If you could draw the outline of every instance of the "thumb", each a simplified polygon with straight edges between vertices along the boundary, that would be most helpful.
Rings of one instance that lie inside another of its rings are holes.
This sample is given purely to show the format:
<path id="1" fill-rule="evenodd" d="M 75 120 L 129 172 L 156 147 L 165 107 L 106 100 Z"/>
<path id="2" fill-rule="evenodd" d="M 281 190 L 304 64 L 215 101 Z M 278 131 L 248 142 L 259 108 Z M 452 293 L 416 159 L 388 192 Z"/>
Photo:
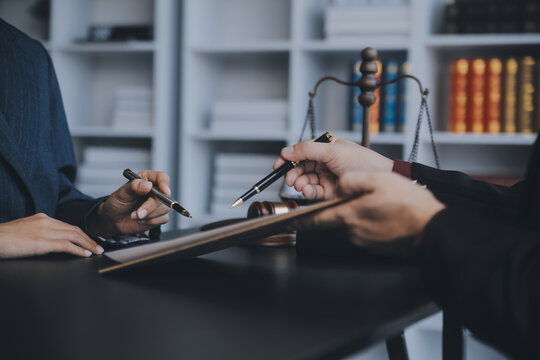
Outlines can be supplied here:
<path id="1" fill-rule="evenodd" d="M 135 179 L 125 184 L 118 189 L 115 193 L 115 195 L 120 201 L 125 202 L 133 201 L 134 199 L 148 194 L 152 188 L 152 183 L 149 181 L 141 179 Z"/>
<path id="2" fill-rule="evenodd" d="M 356 171 L 348 172 L 342 175 L 339 179 L 337 192 L 338 196 L 345 196 L 366 193 L 372 193 L 375 189 L 378 183 L 378 180 L 376 174 L 369 173 Z"/>
<path id="3" fill-rule="evenodd" d="M 324 143 L 319 143 L 312 141 L 305 141 L 282 149 L 281 156 L 285 159 L 291 161 L 297 161 L 310 160 L 319 162 L 326 163 L 331 159 L 332 149 L 332 144 Z"/>

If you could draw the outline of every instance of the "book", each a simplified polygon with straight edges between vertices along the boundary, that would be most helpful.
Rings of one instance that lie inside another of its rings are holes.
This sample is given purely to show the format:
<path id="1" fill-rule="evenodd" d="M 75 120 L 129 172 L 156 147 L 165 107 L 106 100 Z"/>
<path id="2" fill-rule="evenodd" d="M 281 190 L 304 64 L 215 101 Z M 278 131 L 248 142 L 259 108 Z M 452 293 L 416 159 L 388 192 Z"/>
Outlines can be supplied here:
<path id="1" fill-rule="evenodd" d="M 539 32 L 540 28 L 539 16 L 540 10 L 537 0 L 506 1 L 500 0 L 485 0 L 481 1 L 461 0 L 455 0 L 453 3 L 446 5 L 442 23 L 441 32 L 449 34 L 466 33 L 534 33 Z"/>
<path id="2" fill-rule="evenodd" d="M 485 85 L 486 63 L 484 59 L 477 58 L 470 61 L 468 76 L 467 97 L 468 95 L 467 108 L 467 131 L 474 133 L 482 133 L 484 129 L 484 119 Z"/>
<path id="3" fill-rule="evenodd" d="M 407 81 L 399 81 L 397 88 L 396 113 L 396 132 L 403 132 L 405 124 L 406 118 L 407 96 Z M 409 62 L 407 61 L 401 62 L 399 75 L 409 74 Z"/>
<path id="4" fill-rule="evenodd" d="M 459 133 L 463 133 L 467 131 L 467 82 L 468 84 L 467 78 L 469 71 L 469 61 L 466 59 L 459 59 L 452 61 L 450 71 L 450 81 L 451 85 L 450 94 L 450 106 L 449 104 L 450 112 L 449 116 L 450 120 L 449 123 L 450 131 Z"/>
<path id="5" fill-rule="evenodd" d="M 486 82 L 485 109 L 485 125 L 484 123 L 485 132 L 490 133 L 500 133 L 501 128 L 500 121 L 501 91 L 502 61 L 498 58 L 492 58 L 487 60 Z"/>
<path id="6" fill-rule="evenodd" d="M 533 74 L 535 62 L 534 58 L 530 56 L 527 56 L 519 59 L 518 72 L 517 110 L 517 117 L 516 121 L 517 127 L 517 131 L 521 133 L 532 133 L 532 122 L 534 107 L 534 89 Z"/>
<path id="7" fill-rule="evenodd" d="M 101 275 L 151 265 L 199 256 L 208 253 L 243 244 L 283 232 L 291 229 L 293 222 L 322 210 L 339 205 L 358 196 L 339 198 L 319 203 L 285 213 L 250 219 L 222 227 L 164 241 L 156 242 L 108 252 L 104 254 L 118 264 L 98 270 Z"/>
<path id="8" fill-rule="evenodd" d="M 353 85 L 352 90 L 352 95 L 351 118 L 351 130 L 356 131 L 362 131 L 363 106 L 359 102 L 358 98 L 361 92 L 359 87 Z M 352 76 L 352 82 L 356 82 L 360 79 L 362 75 L 360 71 L 362 60 L 359 60 L 354 63 L 353 67 Z"/>
<path id="9" fill-rule="evenodd" d="M 374 92 L 376 99 L 375 103 L 370 107 L 369 130 L 370 133 L 378 133 L 380 130 L 380 125 L 379 125 L 381 109 L 381 89 L 379 86 Z M 376 59 L 377 68 L 377 72 L 374 74 L 378 81 L 381 81 L 381 78 L 383 69 L 382 62 Z"/>
<path id="10" fill-rule="evenodd" d="M 398 91 L 397 88 L 398 86 L 396 82 L 385 86 L 384 89 L 384 98 L 382 102 L 383 112 L 382 110 L 381 131 L 386 132 L 396 132 L 396 111 Z M 389 81 L 397 78 L 399 70 L 399 63 L 395 60 L 391 59 L 386 62 L 383 73 L 383 81 Z"/>
<path id="11" fill-rule="evenodd" d="M 502 117 L 501 122 L 503 133 L 516 133 L 516 115 L 517 93 L 517 81 L 518 63 L 515 58 L 509 58 L 504 61 L 502 88 L 502 96 L 501 113 Z"/>
<path id="12" fill-rule="evenodd" d="M 535 92 L 534 94 L 535 98 L 534 103 L 535 109 L 533 123 L 533 132 L 537 132 L 540 131 L 540 61 L 536 61 L 535 72 Z"/>

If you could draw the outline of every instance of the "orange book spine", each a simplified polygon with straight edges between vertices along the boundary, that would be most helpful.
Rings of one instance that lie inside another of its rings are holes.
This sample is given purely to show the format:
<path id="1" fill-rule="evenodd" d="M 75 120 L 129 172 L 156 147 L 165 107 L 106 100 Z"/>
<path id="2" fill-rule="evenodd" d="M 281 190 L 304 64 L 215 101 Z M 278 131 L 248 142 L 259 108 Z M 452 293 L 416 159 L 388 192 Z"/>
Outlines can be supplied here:
<path id="1" fill-rule="evenodd" d="M 502 125 L 502 131 L 505 133 L 516 133 L 516 119 L 517 89 L 517 81 L 518 63 L 515 58 L 510 58 L 505 61 L 503 71 L 502 107 L 502 117 L 501 121 Z"/>
<path id="2" fill-rule="evenodd" d="M 370 107 L 369 126 L 369 133 L 379 133 L 380 129 L 380 120 L 381 94 L 381 90 L 379 86 L 374 92 L 376 99 L 375 103 Z M 378 59 L 376 62 L 377 67 L 377 71 L 375 75 L 378 81 L 381 81 L 383 65 Z"/>
<path id="3" fill-rule="evenodd" d="M 467 131 L 474 133 L 482 133 L 484 130 L 484 121 L 485 85 L 486 63 L 484 59 L 473 59 L 470 64 L 468 76 L 468 95 L 469 99 L 467 109 Z"/>
<path id="4" fill-rule="evenodd" d="M 496 57 L 491 59 L 487 60 L 485 104 L 485 122 L 484 126 L 485 132 L 492 133 L 500 133 L 501 126 L 500 119 L 501 91 L 502 61 Z"/>
<path id="5" fill-rule="evenodd" d="M 458 59 L 451 62 L 450 73 L 451 86 L 450 93 L 449 130 L 453 132 L 463 133 L 466 132 L 467 100 L 467 77 L 469 66 L 469 61 L 465 59 Z"/>
<path id="6" fill-rule="evenodd" d="M 517 130 L 522 133 L 532 133 L 532 121 L 534 109 L 534 92 L 533 73 L 535 62 L 534 58 L 530 56 L 526 56 L 520 60 L 518 70 L 518 86 L 517 119 Z"/>

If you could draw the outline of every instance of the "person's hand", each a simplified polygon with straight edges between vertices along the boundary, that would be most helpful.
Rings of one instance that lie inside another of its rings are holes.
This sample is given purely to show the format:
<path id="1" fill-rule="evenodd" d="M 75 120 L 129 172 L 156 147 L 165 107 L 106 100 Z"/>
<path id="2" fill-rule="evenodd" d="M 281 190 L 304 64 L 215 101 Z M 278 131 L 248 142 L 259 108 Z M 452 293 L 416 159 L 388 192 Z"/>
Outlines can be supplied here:
<path id="1" fill-rule="evenodd" d="M 89 257 L 92 253 L 97 254 L 103 253 L 103 249 L 84 233 L 80 228 L 49 217 L 42 213 L 0 224 L 0 258 L 15 258 L 42 255 L 54 252 L 64 252 L 83 257 Z"/>
<path id="2" fill-rule="evenodd" d="M 122 234 L 132 234 L 145 231 L 157 226 L 168 222 L 168 213 L 170 209 L 157 199 L 148 195 L 153 185 L 157 185 L 159 190 L 167 195 L 171 194 L 169 177 L 166 173 L 146 170 L 137 174 L 143 179 L 135 179 L 125 184 L 109 196 L 107 200 L 101 204 L 89 217 L 87 223 L 88 229 L 92 234 L 107 237 Z"/>
<path id="3" fill-rule="evenodd" d="M 302 222 L 299 227 L 312 228 L 321 228 L 346 226 L 349 230 L 353 243 L 362 246 L 371 246 L 383 243 L 389 243 L 397 240 L 419 236 L 431 218 L 445 207 L 442 203 L 435 198 L 430 191 L 414 183 L 400 175 L 392 173 L 380 173 L 346 172 L 339 180 L 337 195 L 345 197 L 359 194 L 359 197 L 337 206 L 323 211 Z"/>
<path id="4" fill-rule="evenodd" d="M 335 136 L 331 143 L 320 143 L 310 140 L 282 149 L 280 158 L 274 163 L 274 170 L 287 161 L 304 161 L 297 167 L 289 171 L 285 178 L 286 184 L 294 187 L 297 191 L 301 191 L 307 199 L 332 199 L 335 195 L 336 180 L 345 172 L 359 170 L 366 172 L 391 172 L 393 167 L 393 161 L 373 151 L 355 143 Z"/>

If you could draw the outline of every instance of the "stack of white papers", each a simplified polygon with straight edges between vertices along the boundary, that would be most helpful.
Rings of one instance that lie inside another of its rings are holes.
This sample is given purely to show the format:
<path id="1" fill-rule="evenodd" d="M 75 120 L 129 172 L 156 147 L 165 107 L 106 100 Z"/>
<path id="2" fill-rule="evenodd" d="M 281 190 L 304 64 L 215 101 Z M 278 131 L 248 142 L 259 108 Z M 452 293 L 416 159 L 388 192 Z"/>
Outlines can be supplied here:
<path id="1" fill-rule="evenodd" d="M 114 106 L 112 120 L 113 129 L 128 129 L 132 130 L 136 129 L 141 130 L 151 130 L 152 124 L 153 101 L 152 100 L 152 90 L 147 87 L 122 87 L 115 90 Z"/>
<path id="2" fill-rule="evenodd" d="M 261 134 L 270 133 L 275 134 L 285 132 L 286 128 L 287 116 L 288 108 L 286 100 L 261 100 L 252 99 L 248 100 L 218 100 L 211 105 L 209 129 L 214 132 L 234 134 Z"/>
<path id="3" fill-rule="evenodd" d="M 244 204 L 235 208 L 231 208 L 232 203 L 252 187 L 256 183 L 273 171 L 272 165 L 278 157 L 274 155 L 237 153 L 217 153 L 214 159 L 214 173 L 212 190 L 211 209 L 211 213 L 215 215 L 222 214 L 227 217 L 246 217 L 249 206 L 253 201 L 280 201 L 279 194 L 283 181 L 279 180 L 267 188 L 260 194 L 253 197 Z"/>
<path id="4" fill-rule="evenodd" d="M 88 195 L 94 197 L 99 197 L 108 195 L 116 190 L 127 181 L 122 175 L 124 168 L 129 168 L 136 172 L 150 168 L 150 153 L 149 149 L 133 148 L 98 146 L 86 146 L 83 151 L 83 160 L 78 169 L 78 173 L 76 185 L 79 190 Z"/>
<path id="5" fill-rule="evenodd" d="M 326 37 L 335 40 L 351 38 L 368 35 L 407 35 L 409 32 L 409 5 L 400 4 L 393 5 L 384 3 L 373 2 L 371 5 L 357 6 L 352 5 L 348 6 L 343 5 L 337 6 L 336 5 L 326 8 L 324 27 Z"/>

